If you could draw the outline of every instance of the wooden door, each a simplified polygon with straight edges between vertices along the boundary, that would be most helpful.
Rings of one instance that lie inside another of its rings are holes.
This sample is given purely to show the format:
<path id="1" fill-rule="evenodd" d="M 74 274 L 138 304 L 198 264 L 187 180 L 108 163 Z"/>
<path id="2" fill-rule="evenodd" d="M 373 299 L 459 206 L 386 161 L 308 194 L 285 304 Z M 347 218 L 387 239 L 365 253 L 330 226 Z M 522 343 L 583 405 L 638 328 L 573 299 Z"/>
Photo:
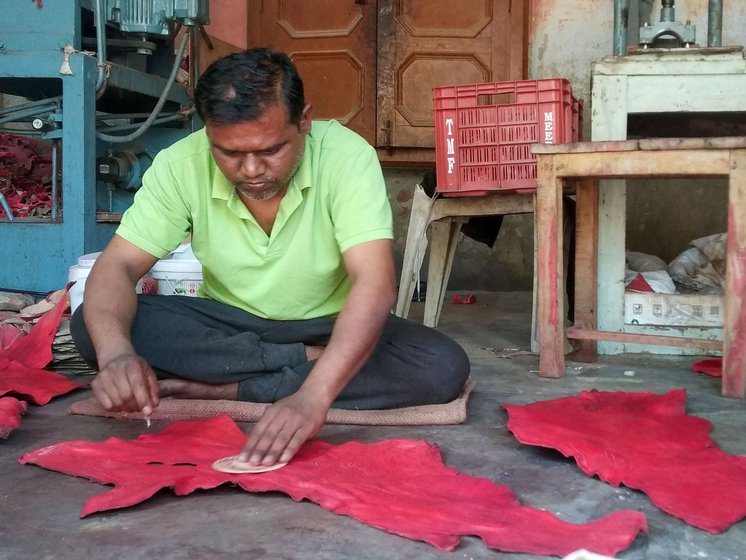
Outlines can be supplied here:
<path id="1" fill-rule="evenodd" d="M 517 80 L 525 77 L 524 42 L 526 10 L 524 0 L 378 0 L 378 93 L 376 142 L 379 147 L 394 148 L 434 147 L 433 108 L 432 88 L 437 86 L 484 82 Z"/>
<path id="2" fill-rule="evenodd" d="M 351 128 L 373 143 L 375 139 L 376 63 L 376 0 L 254 0 L 249 3 L 248 46 L 267 46 L 284 51 L 291 55 L 303 79 L 306 98 L 314 107 L 312 118 L 335 119 Z"/>

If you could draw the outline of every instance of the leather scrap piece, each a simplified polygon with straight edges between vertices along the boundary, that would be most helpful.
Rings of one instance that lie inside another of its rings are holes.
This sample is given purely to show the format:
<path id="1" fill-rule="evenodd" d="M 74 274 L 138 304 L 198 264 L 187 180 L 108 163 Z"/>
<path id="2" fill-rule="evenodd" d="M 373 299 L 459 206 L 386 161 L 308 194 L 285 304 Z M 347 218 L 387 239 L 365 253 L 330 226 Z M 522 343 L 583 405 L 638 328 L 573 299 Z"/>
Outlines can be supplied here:
<path id="1" fill-rule="evenodd" d="M 722 358 L 706 358 L 693 363 L 691 367 L 692 371 L 705 374 L 713 377 L 722 378 Z"/>
<path id="2" fill-rule="evenodd" d="M 53 398 L 70 392 L 84 386 L 71 381 L 63 375 L 53 372 L 40 369 L 34 369 L 22 367 L 5 367 L 0 370 L 0 395 L 11 394 L 25 398 L 38 405 L 45 405 Z"/>
<path id="3" fill-rule="evenodd" d="M 6 439 L 12 431 L 20 426 L 20 416 L 25 413 L 27 407 L 27 403 L 18 400 L 12 397 L 4 397 L 0 399 L 0 438 Z"/>
<path id="4" fill-rule="evenodd" d="M 6 364 L 14 362 L 19 365 L 34 369 L 41 369 L 50 363 L 53 359 L 52 344 L 62 316 L 68 305 L 66 288 L 64 294 L 51 310 L 40 317 L 29 334 L 14 339 L 12 343 L 0 353 L 0 369 Z"/>
<path id="5" fill-rule="evenodd" d="M 712 426 L 708 420 L 686 414 L 686 390 L 677 389 L 664 394 L 585 391 L 576 396 L 538 402 L 525 405 L 502 405 L 508 412 L 508 428 L 521 443 L 555 449 L 567 457 L 572 457 L 583 471 L 590 476 L 596 476 L 616 487 L 622 485 L 645 492 L 658 508 L 696 527 L 712 533 L 721 533 L 746 516 L 746 457 L 725 454 L 709 436 Z"/>
<path id="6" fill-rule="evenodd" d="M 334 513 L 349 516 L 369 525 L 407 538 L 424 541 L 441 550 L 454 550 L 463 535 L 477 535 L 491 548 L 498 550 L 562 556 L 580 548 L 611 555 L 629 546 L 639 532 L 647 530 L 644 515 L 633 511 L 619 511 L 591 523 L 575 524 L 561 520 L 549 512 L 523 506 L 509 488 L 486 479 L 469 476 L 444 465 L 437 447 L 426 442 L 400 439 L 367 444 L 351 442 L 336 446 L 319 440 L 308 441 L 285 468 L 258 474 L 235 474 L 218 472 L 212 468 L 213 461 L 237 452 L 245 444 L 246 436 L 231 418 L 220 416 L 211 419 L 175 422 L 159 433 L 142 435 L 130 442 L 112 437 L 101 443 L 70 441 L 46 447 L 23 455 L 19 461 L 114 486 L 114 488 L 88 499 L 81 513 L 81 518 L 98 512 L 131 506 L 147 499 L 163 488 L 171 488 L 178 496 L 231 483 L 250 492 L 281 491 L 296 501 L 307 499 Z"/>
<path id="7" fill-rule="evenodd" d="M 0 395 L 12 394 L 26 398 L 38 405 L 47 404 L 53 397 L 62 395 L 83 386 L 71 381 L 63 375 L 42 369 L 53 360 L 52 344 L 63 314 L 68 305 L 65 289 L 59 300 L 51 310 L 42 315 L 28 335 L 18 337 L 7 347 L 0 351 Z"/>

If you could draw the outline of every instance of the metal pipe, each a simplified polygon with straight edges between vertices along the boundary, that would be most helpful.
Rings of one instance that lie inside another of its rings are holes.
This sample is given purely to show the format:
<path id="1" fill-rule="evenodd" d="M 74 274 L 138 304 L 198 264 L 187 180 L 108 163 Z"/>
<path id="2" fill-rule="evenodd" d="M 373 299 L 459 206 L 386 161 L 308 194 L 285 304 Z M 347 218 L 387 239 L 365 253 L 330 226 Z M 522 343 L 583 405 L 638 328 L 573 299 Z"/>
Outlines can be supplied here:
<path id="1" fill-rule="evenodd" d="M 26 137 L 37 138 L 41 138 L 44 133 L 31 129 L 22 129 L 14 128 L 0 127 L 0 134 L 21 134 Z"/>
<path id="2" fill-rule="evenodd" d="M 9 221 L 13 221 L 13 215 L 9 205 L 4 195 L 0 191 L 0 205 L 4 211 Z"/>
<path id="3" fill-rule="evenodd" d="M 7 116 L 0 117 L 0 124 L 19 121 L 27 118 L 36 116 L 40 114 L 47 113 L 57 108 L 57 106 L 44 106 L 40 107 L 34 107 L 18 112 L 12 113 Z"/>
<path id="4" fill-rule="evenodd" d="M 613 48 L 613 55 L 618 56 L 625 55 L 627 47 L 629 9 L 629 0 L 614 0 L 614 25 Z"/>
<path id="5" fill-rule="evenodd" d="M 51 172 L 52 174 L 51 181 L 52 179 L 51 192 L 51 218 L 52 222 L 56 222 L 57 218 L 58 200 L 58 183 L 57 179 L 58 171 L 57 169 L 58 165 L 58 140 L 53 140 L 52 147 L 52 168 Z"/>
<path id="6" fill-rule="evenodd" d="M 35 107 L 42 105 L 57 103 L 61 101 L 61 96 L 57 96 L 57 97 L 41 99 L 40 100 L 32 101 L 2 109 L 0 109 L 0 116 L 7 114 L 13 113 L 20 110 Z"/>
<path id="7" fill-rule="evenodd" d="M 662 7 L 660 13 L 660 22 L 675 22 L 675 15 L 674 0 L 662 0 Z"/>
<path id="8" fill-rule="evenodd" d="M 174 114 L 156 119 L 151 122 L 151 125 L 155 125 L 182 120 L 186 120 L 189 113 L 185 114 Z M 121 132 L 127 130 L 131 130 L 139 127 L 141 123 L 132 123 L 128 124 L 117 125 L 105 128 L 106 133 L 117 132 Z"/>
<path id="9" fill-rule="evenodd" d="M 96 0 L 95 11 L 96 9 L 96 29 L 97 51 L 97 63 L 98 71 L 96 85 L 96 98 L 99 99 L 105 91 L 106 87 L 106 67 L 107 63 L 106 58 L 106 19 L 104 11 L 104 0 Z"/>
<path id="10" fill-rule="evenodd" d="M 152 113 L 108 113 L 106 114 L 100 114 L 95 116 L 96 121 L 118 120 L 125 119 L 144 119 L 148 117 Z M 161 113 L 159 118 L 175 115 L 179 113 L 173 112 L 166 113 Z"/>
<path id="11" fill-rule="evenodd" d="M 722 46 L 722 28 L 723 6 L 722 0 L 709 0 L 708 5 L 708 32 L 707 43 L 708 47 L 718 47 Z"/>
<path id="12" fill-rule="evenodd" d="M 188 27 L 184 33 L 170 74 L 163 91 L 148 119 L 135 131 L 128 135 L 124 136 L 109 135 L 101 132 L 96 133 L 97 138 L 104 141 L 112 143 L 120 143 L 129 142 L 139 137 L 151 126 L 158 116 L 166 101 L 168 94 L 174 82 L 180 66 L 190 35 L 190 30 Z"/>

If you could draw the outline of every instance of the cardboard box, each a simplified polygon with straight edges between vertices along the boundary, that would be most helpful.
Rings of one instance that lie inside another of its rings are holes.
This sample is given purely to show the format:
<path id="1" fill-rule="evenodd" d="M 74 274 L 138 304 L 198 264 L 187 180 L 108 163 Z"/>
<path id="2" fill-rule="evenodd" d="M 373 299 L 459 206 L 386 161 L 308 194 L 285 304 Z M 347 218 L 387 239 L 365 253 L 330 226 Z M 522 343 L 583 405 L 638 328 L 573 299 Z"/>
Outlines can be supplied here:
<path id="1" fill-rule="evenodd" d="M 624 305 L 624 320 L 626 324 L 643 325 L 670 326 L 701 327 L 723 327 L 723 297 L 719 295 L 643 293 L 637 292 L 625 292 Z"/>

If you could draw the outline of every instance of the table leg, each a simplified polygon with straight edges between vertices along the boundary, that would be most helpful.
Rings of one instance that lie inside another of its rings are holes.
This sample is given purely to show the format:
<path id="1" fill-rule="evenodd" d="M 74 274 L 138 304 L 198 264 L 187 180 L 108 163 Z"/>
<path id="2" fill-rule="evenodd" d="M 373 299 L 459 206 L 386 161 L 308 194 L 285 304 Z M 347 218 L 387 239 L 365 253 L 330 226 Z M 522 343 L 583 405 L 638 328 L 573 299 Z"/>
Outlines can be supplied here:
<path id="1" fill-rule="evenodd" d="M 597 330 L 597 324 L 596 315 L 598 290 L 597 285 L 598 257 L 598 214 L 599 192 L 597 180 L 585 178 L 578 181 L 576 192 L 576 243 L 574 293 L 575 302 L 574 307 L 574 322 L 577 327 L 588 330 Z M 597 345 L 595 340 L 580 340 L 580 346 L 573 356 L 577 361 L 588 362 L 594 362 L 597 358 Z"/>
<path id="2" fill-rule="evenodd" d="M 417 279 L 417 275 L 422 265 L 428 242 L 426 231 L 428 227 L 432 210 L 433 201 L 426 194 L 420 185 L 416 185 L 413 197 L 404 253 L 395 314 L 400 317 L 407 318 Z"/>
<path id="3" fill-rule="evenodd" d="M 724 336 L 722 394 L 729 397 L 746 398 L 746 301 L 746 225 L 746 161 L 746 150 L 731 150 L 731 171 L 729 179 L 728 214 L 728 231 L 726 265 L 726 283 L 724 301 Z"/>
<path id="4" fill-rule="evenodd" d="M 439 319 L 457 245 L 463 220 L 448 217 L 431 223 L 431 243 L 430 258 L 428 270 L 428 281 L 423 322 L 426 326 L 436 327 Z"/>
<path id="5" fill-rule="evenodd" d="M 539 376 L 557 378 L 565 374 L 564 348 L 564 328 L 563 237 L 563 181 L 557 177 L 554 168 L 554 157 L 549 155 L 537 157 L 537 187 L 535 217 L 537 224 L 538 237 L 537 244 L 538 275 L 539 339 L 540 347 Z"/>

